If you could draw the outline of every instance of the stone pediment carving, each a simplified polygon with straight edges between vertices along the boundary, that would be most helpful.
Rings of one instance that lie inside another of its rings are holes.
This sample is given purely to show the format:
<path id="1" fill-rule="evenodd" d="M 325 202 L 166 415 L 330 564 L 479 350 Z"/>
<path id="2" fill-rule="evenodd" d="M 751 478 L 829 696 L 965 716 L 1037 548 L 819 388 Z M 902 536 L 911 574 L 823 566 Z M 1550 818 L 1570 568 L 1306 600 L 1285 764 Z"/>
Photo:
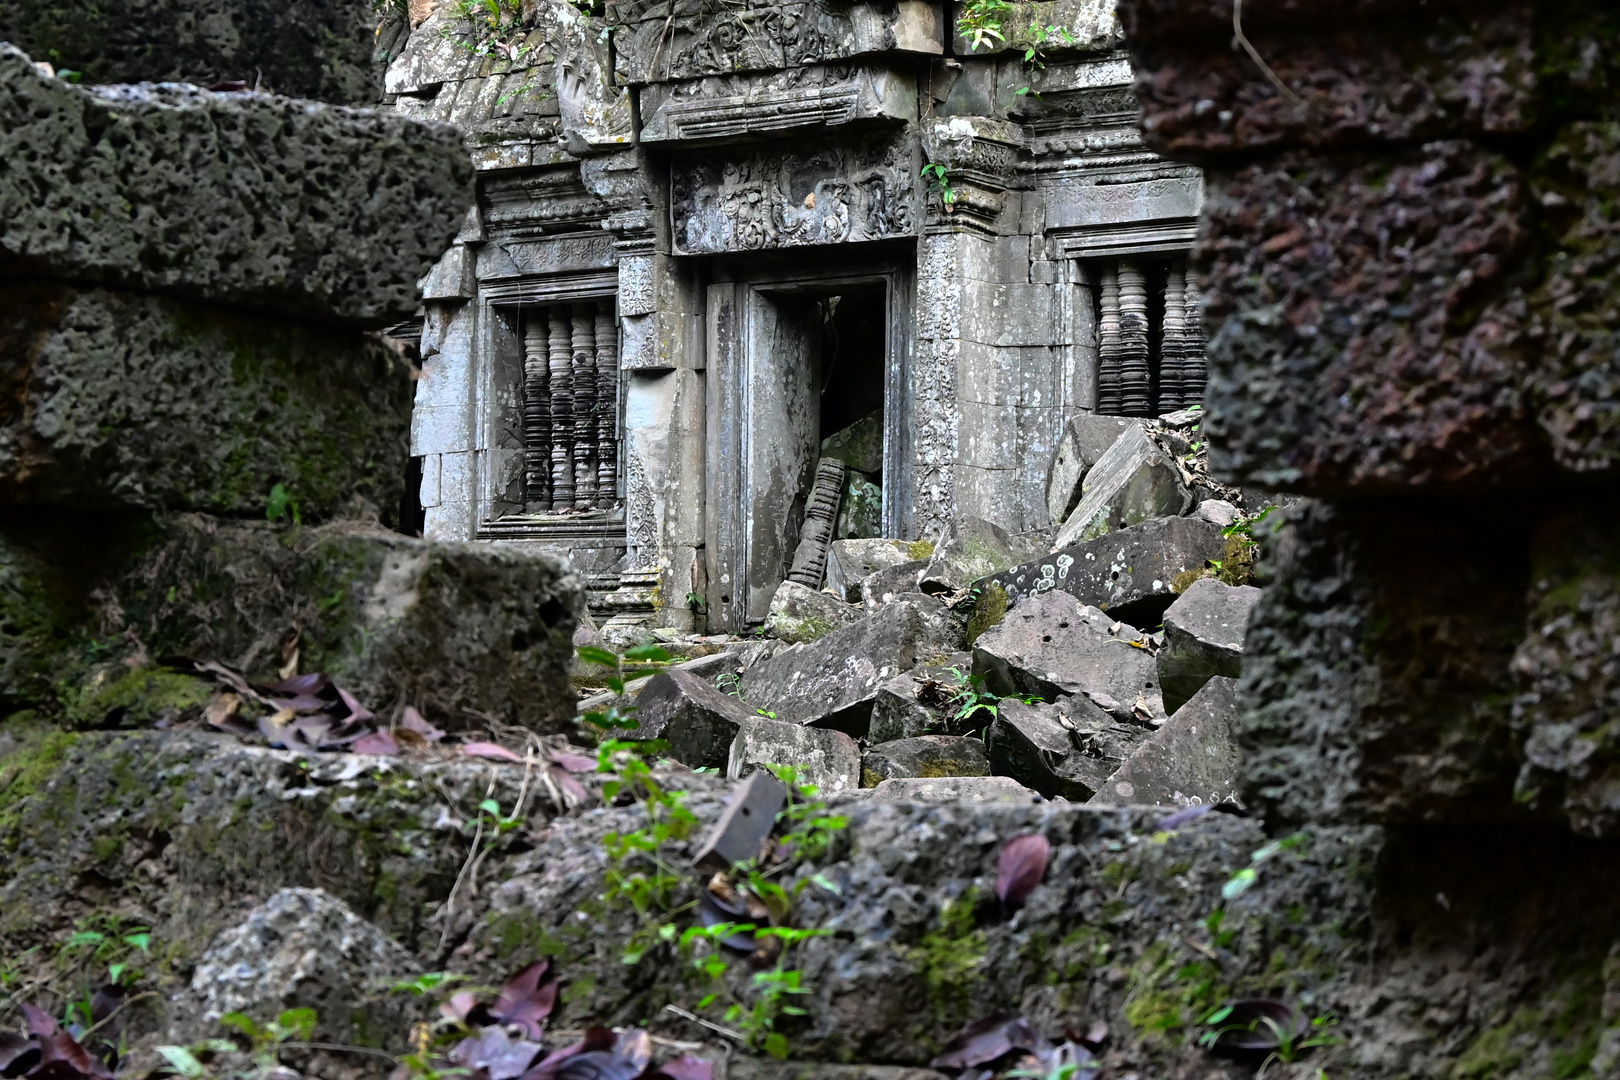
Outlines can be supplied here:
<path id="1" fill-rule="evenodd" d="M 729 155 L 711 152 L 677 157 L 671 167 L 671 212 L 676 252 L 683 254 L 705 254 L 858 242 L 916 235 L 919 217 L 915 151 L 898 140 L 803 150 L 781 147 L 740 150 Z"/>
<path id="2" fill-rule="evenodd" d="M 690 82 L 649 86 L 642 94 L 642 142 L 735 140 L 746 137 L 755 138 L 804 127 L 838 126 L 864 120 L 915 121 L 918 96 L 914 77 L 880 68 L 837 65 L 796 69 L 765 75 L 716 76 Z"/>
<path id="3" fill-rule="evenodd" d="M 898 51 L 940 55 L 943 51 L 943 7 L 923 0 L 860 1 L 848 4 L 817 2 L 780 4 L 744 0 L 734 3 L 714 3 L 707 0 L 666 0 L 662 3 L 634 1 L 609 5 L 608 18 L 615 28 L 615 69 L 619 83 L 642 84 L 739 72 L 777 70 L 831 62 L 869 54 Z"/>
<path id="4" fill-rule="evenodd" d="M 569 164 L 490 176 L 480 187 L 481 218 L 491 238 L 525 238 L 597 225 L 607 212 L 606 204 L 583 186 L 578 164 Z"/>

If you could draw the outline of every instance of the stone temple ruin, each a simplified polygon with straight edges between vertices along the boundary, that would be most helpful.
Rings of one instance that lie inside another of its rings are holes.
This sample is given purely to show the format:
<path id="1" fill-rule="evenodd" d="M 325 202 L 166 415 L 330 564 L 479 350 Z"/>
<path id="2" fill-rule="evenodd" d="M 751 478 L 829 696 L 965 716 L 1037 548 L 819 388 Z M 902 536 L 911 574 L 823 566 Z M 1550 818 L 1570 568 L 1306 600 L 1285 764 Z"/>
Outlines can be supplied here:
<path id="1" fill-rule="evenodd" d="M 173 1 L 89 8 L 0 0 L 0 382 L 0 1077 L 45 1080 L 647 1080 L 1407 1080 L 1615 1080 L 1620 1069 L 1620 152 L 1620 8 L 1581 0 L 1245 0 L 549 3 Z M 820 790 L 795 801 L 767 769 L 787 765 Z"/>
<path id="2" fill-rule="evenodd" d="M 1015 533 L 1052 527 L 1044 480 L 1068 419 L 1087 413 L 1152 417 L 1200 401 L 1205 377 L 1197 291 L 1186 265 L 1204 195 L 1199 169 L 1164 160 L 1143 145 L 1120 26 L 1109 2 L 1078 0 L 1035 12 L 1054 33 L 1037 61 L 1022 58 L 1031 24 L 976 49 L 953 35 L 942 5 L 910 1 L 799 6 L 614 3 L 595 15 L 562 3 L 525 6 L 520 26 L 501 30 L 446 3 L 417 16 L 384 81 L 395 112 L 455 122 L 473 137 L 479 204 L 424 285 L 418 337 L 425 376 L 418 384 L 411 453 L 422 469 L 424 536 L 521 544 L 565 554 L 586 577 L 593 614 L 623 623 L 741 632 L 761 624 L 783 579 L 821 586 L 800 568 L 800 538 L 939 538 L 955 519 L 983 518 Z M 842 484 L 822 464 L 843 462 Z"/>

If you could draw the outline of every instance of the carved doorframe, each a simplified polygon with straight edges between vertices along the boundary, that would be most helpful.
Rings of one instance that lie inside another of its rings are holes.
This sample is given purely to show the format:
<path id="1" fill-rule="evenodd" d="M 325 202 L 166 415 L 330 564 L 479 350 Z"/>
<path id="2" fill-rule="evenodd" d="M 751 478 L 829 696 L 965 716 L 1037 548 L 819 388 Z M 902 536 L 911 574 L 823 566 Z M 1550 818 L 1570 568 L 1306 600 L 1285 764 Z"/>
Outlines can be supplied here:
<path id="1" fill-rule="evenodd" d="M 757 355 L 760 304 L 772 297 L 797 297 L 807 300 L 860 286 L 882 288 L 885 300 L 885 339 L 882 532 L 889 536 L 906 536 L 911 521 L 913 479 L 910 380 L 914 294 L 914 259 L 890 255 L 873 259 L 859 272 L 808 268 L 761 268 L 736 260 L 716 260 L 708 287 L 706 348 L 707 412 L 705 545 L 709 587 L 708 608 L 711 628 L 739 631 L 756 622 L 770 597 L 749 599 L 754 586 L 749 582 L 751 511 L 756 499 L 746 467 L 753 449 L 750 440 L 760 436 L 745 419 L 751 415 L 751 390 L 764 369 Z"/>

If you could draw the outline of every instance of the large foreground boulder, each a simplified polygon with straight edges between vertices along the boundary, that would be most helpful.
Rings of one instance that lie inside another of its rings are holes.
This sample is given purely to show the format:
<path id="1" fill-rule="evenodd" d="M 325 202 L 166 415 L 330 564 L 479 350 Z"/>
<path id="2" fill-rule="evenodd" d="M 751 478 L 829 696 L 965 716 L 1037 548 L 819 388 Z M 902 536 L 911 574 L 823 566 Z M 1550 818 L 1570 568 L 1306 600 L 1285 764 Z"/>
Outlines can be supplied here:
<path id="1" fill-rule="evenodd" d="M 356 523 L 313 529 L 187 515 L 114 517 L 37 510 L 9 515 L 0 525 L 1 653 L 0 703 L 38 708 L 99 725 L 118 718 L 141 692 L 153 664 L 167 656 L 228 663 L 257 678 L 273 678 L 293 660 L 300 672 L 324 671 L 375 713 L 390 719 L 411 704 L 444 729 L 482 728 L 489 718 L 542 731 L 558 731 L 572 723 L 574 697 L 569 679 L 572 634 L 583 602 L 580 579 L 552 556 L 500 546 L 424 542 Z M 76 643 L 99 640 L 108 644 L 92 649 Z"/>
<path id="2" fill-rule="evenodd" d="M 396 519 L 404 490 L 412 383 L 405 361 L 357 330 L 303 325 L 175 298 L 37 281 L 8 283 L 0 292 L 0 501 L 85 506 L 118 505 L 263 517 L 272 489 L 280 483 L 307 519 L 323 520 L 344 509 Z"/>
<path id="3" fill-rule="evenodd" d="M 245 92 L 220 93 L 179 85 L 110 86 L 86 89 L 42 75 L 22 51 L 0 44 L 0 202 L 0 275 L 60 279 L 273 310 L 296 318 L 380 327 L 410 316 L 417 306 L 416 282 L 448 246 L 471 203 L 471 163 L 457 129 L 381 113 Z"/>
<path id="4" fill-rule="evenodd" d="M 1208 805 L 1235 802 L 1241 767 L 1231 728 L 1242 705 L 1235 680 L 1218 675 L 1210 679 L 1174 716 L 1131 753 L 1121 766 L 1098 787 L 1092 802 L 1102 804 L 1131 804 L 1173 806 Z"/>
<path id="5" fill-rule="evenodd" d="M 1150 639 L 1133 628 L 1063 592 L 1052 591 L 1035 596 L 1008 613 L 1004 621 L 979 637 L 974 644 L 974 673 L 984 677 L 986 687 L 1000 696 L 1032 695 L 1049 700 L 1059 695 L 1084 693 L 1103 708 L 1139 718 L 1145 724 L 1166 716 Z"/>
<path id="6" fill-rule="evenodd" d="M 1173 714 L 1213 676 L 1236 677 L 1241 674 L 1242 648 L 1250 611 L 1262 592 L 1253 586 L 1231 586 L 1210 577 L 1195 581 L 1168 609 L 1163 618 L 1164 642 L 1156 657 L 1167 711 Z"/>
<path id="7" fill-rule="evenodd" d="M 335 0 L 314 4 L 289 4 L 273 0 L 155 0 L 109 5 L 39 3 L 34 0 L 0 0 L 0 41 L 8 41 L 40 59 L 53 59 L 58 67 L 79 71 L 86 83 L 187 82 L 210 85 L 236 81 L 284 95 L 357 106 L 372 106 L 382 99 L 381 67 L 372 63 L 379 11 L 369 0 Z"/>

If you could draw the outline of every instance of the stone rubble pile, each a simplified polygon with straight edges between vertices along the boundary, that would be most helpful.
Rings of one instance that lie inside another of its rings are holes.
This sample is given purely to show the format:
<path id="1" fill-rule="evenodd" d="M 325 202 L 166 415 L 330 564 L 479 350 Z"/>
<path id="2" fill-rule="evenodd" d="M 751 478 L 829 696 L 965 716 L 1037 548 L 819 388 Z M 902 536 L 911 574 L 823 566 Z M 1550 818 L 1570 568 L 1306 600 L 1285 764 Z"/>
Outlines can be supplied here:
<path id="1" fill-rule="evenodd" d="M 1234 544 L 1225 531 L 1270 502 L 1209 480 L 1196 409 L 1151 420 L 1084 415 L 1071 422 L 1049 472 L 1050 505 L 1065 513 L 1055 530 L 1013 534 L 992 522 L 963 518 L 932 542 L 848 538 L 827 544 L 822 588 L 789 579 L 778 588 L 757 642 L 694 635 L 669 641 L 675 652 L 719 651 L 688 659 L 627 688 L 639 725 L 631 738 L 664 740 L 674 760 L 739 778 L 764 765 L 791 765 L 826 792 L 883 794 L 899 782 L 952 780 L 1015 782 L 1033 798 L 1176 806 L 1240 803 L 1231 730 L 1242 701 L 1235 692 L 1248 614 L 1262 590 L 1217 579 L 1229 551 L 1253 546 L 1245 535 Z M 582 701 L 582 713 L 605 708 L 616 700 L 610 691 Z"/>
<path id="2" fill-rule="evenodd" d="M 581 599 L 578 578 L 554 560 L 508 549 L 425 543 L 389 530 L 406 518 L 407 443 L 414 372 L 402 346 L 377 333 L 417 309 L 417 282 L 455 235 L 471 202 L 471 161 L 457 129 L 383 113 L 242 90 L 163 84 L 77 87 L 8 44 L 0 47 L 0 395 L 0 716 L 24 711 L 80 726 L 142 726 L 196 712 L 213 691 L 184 661 L 224 662 L 259 680 L 324 671 L 387 723 L 411 705 L 448 730 L 485 726 L 487 716 L 548 731 L 571 722 L 567 653 Z"/>

